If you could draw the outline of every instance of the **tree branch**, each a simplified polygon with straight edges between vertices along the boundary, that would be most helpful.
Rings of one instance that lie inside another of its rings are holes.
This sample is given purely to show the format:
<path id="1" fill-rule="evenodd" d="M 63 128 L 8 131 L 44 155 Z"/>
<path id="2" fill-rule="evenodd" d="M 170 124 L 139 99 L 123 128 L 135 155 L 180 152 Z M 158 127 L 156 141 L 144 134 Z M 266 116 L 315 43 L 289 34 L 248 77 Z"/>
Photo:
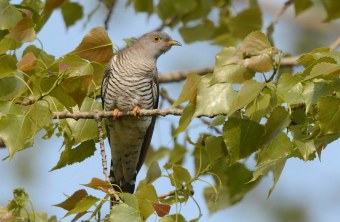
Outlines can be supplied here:
<path id="1" fill-rule="evenodd" d="M 114 116 L 112 115 L 114 115 L 112 111 L 105 111 L 85 112 L 81 112 L 71 113 L 67 111 L 63 111 L 65 112 L 53 112 L 54 116 L 54 119 L 60 119 L 71 118 L 76 120 L 81 119 L 86 119 L 105 118 L 109 118 Z M 161 116 L 172 115 L 178 116 L 182 115 L 182 110 L 180 109 L 165 109 L 167 110 L 154 109 L 148 110 L 142 109 L 138 111 L 138 116 L 150 116 L 157 115 Z M 127 116 L 134 115 L 133 111 L 123 112 L 120 111 L 118 114 L 118 118 L 123 116 Z"/>
<path id="2" fill-rule="evenodd" d="M 194 73 L 200 75 L 204 75 L 210 73 L 212 73 L 214 68 L 212 67 L 205 67 L 203 68 L 192 69 L 186 70 L 181 70 L 167 73 L 159 75 L 159 81 L 160 83 L 164 83 L 179 82 L 185 79 L 186 79 L 187 75 L 191 73 Z"/>

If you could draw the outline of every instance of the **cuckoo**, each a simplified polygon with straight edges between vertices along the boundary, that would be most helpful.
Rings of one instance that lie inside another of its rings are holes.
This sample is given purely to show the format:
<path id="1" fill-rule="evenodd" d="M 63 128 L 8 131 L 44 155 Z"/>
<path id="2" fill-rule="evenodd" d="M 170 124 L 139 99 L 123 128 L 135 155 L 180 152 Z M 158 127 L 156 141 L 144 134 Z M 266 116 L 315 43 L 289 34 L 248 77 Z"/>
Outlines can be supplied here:
<path id="1" fill-rule="evenodd" d="M 150 32 L 142 36 L 138 39 L 129 47 L 122 50 L 111 59 L 105 72 L 102 84 L 102 93 L 103 109 L 106 111 L 113 111 L 113 118 L 105 120 L 107 135 L 111 150 L 111 157 L 110 180 L 113 185 L 118 185 L 122 191 L 132 193 L 134 192 L 136 176 L 142 165 L 151 141 L 155 123 L 155 116 L 149 116 L 137 117 L 138 109 L 156 109 L 158 105 L 159 93 L 158 73 L 156 65 L 158 57 L 166 52 L 174 45 L 182 45 L 177 41 L 173 40 L 169 35 L 163 32 Z M 126 116 L 117 118 L 119 111 L 132 111 L 135 116 Z"/>

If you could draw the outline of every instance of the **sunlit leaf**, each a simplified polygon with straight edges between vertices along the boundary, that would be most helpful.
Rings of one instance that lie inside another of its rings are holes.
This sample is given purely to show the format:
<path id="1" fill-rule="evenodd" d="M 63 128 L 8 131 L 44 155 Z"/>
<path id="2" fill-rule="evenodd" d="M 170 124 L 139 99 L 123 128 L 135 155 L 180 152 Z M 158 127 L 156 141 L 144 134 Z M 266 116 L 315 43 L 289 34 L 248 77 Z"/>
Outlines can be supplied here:
<path id="1" fill-rule="evenodd" d="M 332 74 L 336 74 L 336 76 L 339 76 L 340 74 L 340 65 L 330 63 L 323 62 L 316 64 L 312 69 L 310 73 L 304 80 L 304 81 L 312 79 L 318 77 L 325 77 Z"/>
<path id="2" fill-rule="evenodd" d="M 250 119 L 251 120 L 256 122 L 260 122 L 260 121 L 264 116 L 270 104 L 270 102 L 271 96 L 268 94 L 259 94 L 252 102 L 248 104 L 245 111 L 247 115 Z"/>
<path id="3" fill-rule="evenodd" d="M 20 210 L 24 208 L 25 208 L 29 201 L 29 197 L 25 190 L 21 188 L 17 188 L 13 190 L 13 199 L 8 203 L 7 208 L 8 210 L 13 212 L 16 216 L 19 216 L 20 214 Z M 1 215 L 0 218 L 1 220 Z"/>
<path id="4" fill-rule="evenodd" d="M 210 84 L 212 77 L 211 75 L 205 75 L 202 79 L 198 87 L 197 97 L 197 101 L 196 110 L 194 116 L 206 115 L 210 116 L 220 114 L 228 114 L 234 101 L 236 97 L 236 93 L 233 89 L 231 84 L 227 83 L 219 83 L 212 85 Z"/>
<path id="5" fill-rule="evenodd" d="M 95 177 L 93 178 L 92 178 L 90 183 L 86 184 L 83 184 L 83 185 L 94 189 L 101 190 L 107 188 L 111 188 L 112 186 L 108 182 Z"/>
<path id="6" fill-rule="evenodd" d="M 135 194 L 137 198 L 139 205 L 139 209 L 142 216 L 143 214 L 143 218 L 148 218 L 155 210 L 153 206 L 153 203 L 158 203 L 158 197 L 155 189 L 153 185 L 149 184 L 146 185 L 140 186 L 138 186 L 138 187 Z"/>
<path id="7" fill-rule="evenodd" d="M 11 4 L 10 4 L 8 0 L 0 0 L 0 30 L 9 29 L 13 28 L 21 19 L 22 17 L 21 13 Z"/>
<path id="8" fill-rule="evenodd" d="M 185 131 L 188 126 L 192 120 L 192 119 L 194 116 L 195 111 L 196 107 L 196 104 L 189 103 L 184 109 L 180 119 L 179 122 L 178 128 L 176 130 L 174 135 L 175 137 L 181 133 L 181 132 Z"/>
<path id="9" fill-rule="evenodd" d="M 196 74 L 189 74 L 186 79 L 183 85 L 182 90 L 180 95 L 177 99 L 172 106 L 175 107 L 176 107 L 186 101 L 194 99 L 197 93 L 197 88 L 200 82 L 202 77 Z"/>
<path id="10" fill-rule="evenodd" d="M 307 81 L 304 87 L 303 96 L 306 106 L 306 112 L 308 112 L 311 106 L 312 105 L 317 103 L 321 97 L 332 93 L 332 89 L 330 85 L 326 82 L 322 80 L 316 80 L 312 82 Z"/>
<path id="11" fill-rule="evenodd" d="M 126 221 L 137 222 L 141 222 L 143 221 L 139 214 L 139 212 L 135 209 L 131 207 L 126 204 L 117 204 L 113 206 L 110 211 L 110 222 L 117 222 Z"/>
<path id="12" fill-rule="evenodd" d="M 83 76 L 78 76 L 67 78 L 67 79 L 63 81 L 61 85 L 64 91 L 77 103 L 78 107 L 82 107 L 82 105 L 87 95 L 89 87 L 92 81 L 93 76 L 91 75 L 87 75 Z"/>
<path id="13" fill-rule="evenodd" d="M 88 60 L 97 62 L 102 63 L 107 63 L 113 56 L 112 42 L 111 41 L 107 33 L 104 28 L 100 27 L 92 29 L 85 37 L 84 37 L 82 41 L 75 50 L 70 53 L 72 55 L 76 55 L 80 57 Z"/>
<path id="14" fill-rule="evenodd" d="M 158 221 L 161 222 L 184 222 L 188 221 L 184 218 L 184 216 L 180 214 L 173 214 L 165 217 L 163 217 Z"/>
<path id="15" fill-rule="evenodd" d="M 330 134 L 340 132 L 340 124 L 336 124 L 340 122 L 340 99 L 335 97 L 329 96 L 325 97 L 322 97 L 319 101 L 318 103 L 319 113 L 318 112 L 319 118 L 321 131 L 325 134 Z"/>
<path id="16" fill-rule="evenodd" d="M 290 74 L 283 74 L 278 81 L 277 90 L 278 95 L 289 105 L 303 103 L 304 100 L 302 96 L 303 91 L 303 87 L 301 81 L 300 83 L 301 79 L 297 76 L 294 76 Z"/>
<path id="17" fill-rule="evenodd" d="M 148 183 L 148 184 L 153 182 L 161 176 L 161 170 L 157 161 L 154 161 L 150 166 L 147 172 L 146 179 L 146 183 Z"/>
<path id="18" fill-rule="evenodd" d="M 262 90 L 265 85 L 264 83 L 260 83 L 254 80 L 248 80 L 244 82 L 241 89 L 240 90 L 237 94 L 237 96 L 233 103 L 232 107 L 229 112 L 228 114 L 230 117 L 233 113 L 247 105 L 255 99 L 259 94 Z"/>

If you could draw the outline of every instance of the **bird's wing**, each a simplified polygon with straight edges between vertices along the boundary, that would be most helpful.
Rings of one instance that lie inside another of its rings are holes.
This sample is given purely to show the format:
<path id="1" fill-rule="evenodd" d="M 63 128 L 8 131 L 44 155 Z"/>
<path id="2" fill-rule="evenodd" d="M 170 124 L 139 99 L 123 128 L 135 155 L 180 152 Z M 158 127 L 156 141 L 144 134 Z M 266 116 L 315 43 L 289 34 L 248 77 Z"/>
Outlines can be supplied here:
<path id="1" fill-rule="evenodd" d="M 152 119 L 149 127 L 148 128 L 146 133 L 144 139 L 141 149 L 136 171 L 138 173 L 144 162 L 148 149 L 150 145 L 151 140 L 153 133 L 154 128 L 156 119 L 156 116 L 152 116 Z M 153 108 L 156 109 L 158 108 L 159 94 L 159 84 L 157 70 L 156 68 L 155 73 L 152 83 L 152 89 L 153 97 L 154 101 Z"/>
<path id="2" fill-rule="evenodd" d="M 106 92 L 107 92 L 108 79 L 109 79 L 110 73 L 112 73 L 112 69 L 110 64 L 106 69 L 104 73 L 103 79 L 101 87 L 101 92 L 102 104 L 104 108 L 104 106 L 105 100 L 104 102 Z M 113 61 L 117 60 L 116 59 L 116 54 L 113 58 Z M 111 63 L 112 62 L 108 63 L 111 64 Z"/>

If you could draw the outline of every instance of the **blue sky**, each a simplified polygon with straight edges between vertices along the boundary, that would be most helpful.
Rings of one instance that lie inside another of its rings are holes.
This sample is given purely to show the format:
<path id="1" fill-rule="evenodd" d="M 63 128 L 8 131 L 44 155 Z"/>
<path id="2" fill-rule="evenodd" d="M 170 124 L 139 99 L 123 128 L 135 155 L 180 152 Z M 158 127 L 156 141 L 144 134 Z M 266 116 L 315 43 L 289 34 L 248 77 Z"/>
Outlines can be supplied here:
<path id="1" fill-rule="evenodd" d="M 272 182 L 272 176 L 265 177 L 257 187 L 247 195 L 241 203 L 212 215 L 208 214 L 200 191 L 206 186 L 199 183 L 195 184 L 196 198 L 202 204 L 204 216 L 201 221 L 278 221 L 275 217 L 274 210 L 285 208 L 289 211 L 300 209 L 307 214 L 307 221 L 316 222 L 331 222 L 340 220 L 340 192 L 338 187 L 340 183 L 339 159 L 340 153 L 339 140 L 327 147 L 322 156 L 322 161 L 317 160 L 309 162 L 293 159 L 289 160 L 271 197 L 267 200 L 267 194 Z M 37 211 L 46 211 L 61 218 L 66 213 L 62 209 L 51 206 L 62 201 L 66 197 L 62 194 L 70 195 L 82 186 L 78 185 L 89 182 L 93 176 L 102 178 L 101 159 L 98 149 L 94 156 L 79 164 L 75 164 L 60 170 L 48 172 L 58 161 L 60 154 L 61 138 L 54 138 L 48 141 L 40 139 L 43 133 L 39 133 L 33 147 L 16 154 L 12 161 L 0 161 L 0 205 L 5 205 L 12 196 L 11 191 L 17 187 L 25 187 Z M 60 11 L 56 11 L 38 36 L 43 43 L 45 51 L 58 57 L 74 49 L 89 30 L 103 24 L 104 15 L 97 14 L 85 28 L 84 26 L 85 20 L 81 21 L 67 31 L 62 20 Z M 214 56 L 221 48 L 204 43 L 185 44 L 177 32 L 165 29 L 173 38 L 182 42 L 184 46 L 174 48 L 159 59 L 158 70 L 163 73 L 175 70 L 209 66 L 214 64 Z M 120 46 L 124 45 L 122 38 L 137 37 L 157 27 L 160 23 L 159 19 L 155 16 L 148 17 L 142 14 L 135 14 L 131 8 L 124 8 L 124 4 L 119 3 L 116 7 L 109 26 L 109 35 L 114 43 Z M 288 11 L 288 16 L 277 27 L 274 35 L 278 48 L 291 53 L 300 53 L 297 48 L 301 42 L 295 36 L 302 33 L 300 26 L 305 20 L 301 18 L 296 22 L 292 20 L 292 11 Z M 171 124 L 177 125 L 178 117 L 160 117 L 157 122 L 152 142 L 154 147 L 165 146 L 171 146 L 171 139 L 168 135 Z M 318 24 L 320 30 L 307 29 L 307 33 L 315 33 L 322 39 L 313 42 L 321 44 L 318 46 L 326 45 L 333 40 L 338 33 L 334 32 L 322 32 L 329 24 Z M 193 203 L 189 203 L 183 206 L 183 213 L 188 220 L 198 215 Z M 161 86 L 167 89 L 172 97 L 176 98 L 181 88 L 180 82 Z M 196 137 L 199 131 L 208 130 L 197 121 L 192 123 L 191 128 L 192 138 Z M 188 169 L 193 169 L 192 159 L 188 157 L 185 164 Z M 271 10 L 272 1 L 263 0 L 259 3 L 266 3 L 267 9 Z M 85 11 L 91 10 L 91 1 L 82 1 L 86 6 Z M 7 156 L 6 150 L 0 150 L 0 158 Z M 146 173 L 143 169 L 139 178 L 143 178 Z M 162 181 L 155 185 L 161 188 Z M 281 4 L 285 1 L 277 1 L 277 4 Z M 267 23 L 269 18 L 267 14 L 265 18 Z M 88 190 L 93 194 L 99 193 Z M 105 9 L 100 11 L 105 14 Z M 158 193 L 162 193 L 162 187 Z M 67 221 L 71 218 L 67 218 L 63 221 Z"/>

